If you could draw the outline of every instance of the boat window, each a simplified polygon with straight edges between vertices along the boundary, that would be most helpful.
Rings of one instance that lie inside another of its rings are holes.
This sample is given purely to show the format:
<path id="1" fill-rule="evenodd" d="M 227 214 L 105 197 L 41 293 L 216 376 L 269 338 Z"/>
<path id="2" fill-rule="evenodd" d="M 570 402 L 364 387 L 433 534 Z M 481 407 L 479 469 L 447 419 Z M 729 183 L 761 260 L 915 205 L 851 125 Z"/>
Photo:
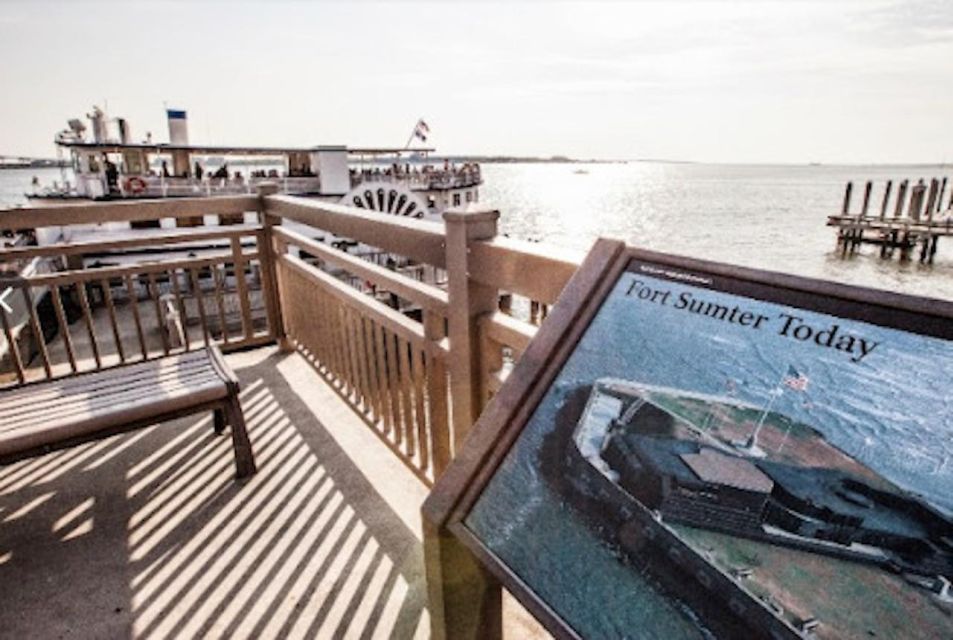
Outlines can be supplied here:
<path id="1" fill-rule="evenodd" d="M 156 219 L 157 220 L 152 220 L 130 221 L 130 229 L 137 229 L 161 228 L 160 220 Z"/>
<path id="2" fill-rule="evenodd" d="M 176 223 L 177 227 L 181 228 L 186 227 L 196 227 L 201 226 L 205 223 L 202 216 L 189 216 L 191 217 L 177 218 Z"/>

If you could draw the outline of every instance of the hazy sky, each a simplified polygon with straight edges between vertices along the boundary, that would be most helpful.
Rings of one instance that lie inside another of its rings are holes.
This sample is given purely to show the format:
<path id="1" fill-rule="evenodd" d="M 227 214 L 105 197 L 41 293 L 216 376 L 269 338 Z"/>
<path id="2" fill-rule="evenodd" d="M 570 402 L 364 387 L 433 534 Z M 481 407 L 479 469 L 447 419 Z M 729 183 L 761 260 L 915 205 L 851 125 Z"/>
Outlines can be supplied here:
<path id="1" fill-rule="evenodd" d="M 130 121 L 137 140 L 152 130 L 155 140 L 167 140 L 163 103 L 188 110 L 193 143 L 287 145 L 403 145 L 417 117 L 424 116 L 432 130 L 432 142 L 445 153 L 564 154 L 578 157 L 661 158 L 738 162 L 953 162 L 953 2 L 764 3 L 664 3 L 555 4 L 546 2 L 336 3 L 12 3 L 0 1 L 0 152 L 52 156 L 52 135 L 96 102 Z"/>

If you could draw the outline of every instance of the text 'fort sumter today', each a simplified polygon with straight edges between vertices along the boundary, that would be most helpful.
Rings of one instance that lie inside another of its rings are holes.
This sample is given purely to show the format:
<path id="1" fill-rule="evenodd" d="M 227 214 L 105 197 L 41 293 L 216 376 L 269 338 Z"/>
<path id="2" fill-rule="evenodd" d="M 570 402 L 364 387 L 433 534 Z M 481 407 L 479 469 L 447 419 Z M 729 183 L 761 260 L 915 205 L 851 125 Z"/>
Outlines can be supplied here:
<path id="1" fill-rule="evenodd" d="M 642 302 L 664 306 L 757 331 L 771 331 L 781 337 L 842 353 L 855 363 L 859 363 L 876 349 L 881 343 L 844 329 L 840 324 L 833 322 L 819 325 L 810 322 L 793 310 L 780 312 L 774 315 L 768 315 L 736 305 L 732 306 L 711 301 L 691 291 L 657 286 L 635 277 L 626 290 L 625 295 Z"/>

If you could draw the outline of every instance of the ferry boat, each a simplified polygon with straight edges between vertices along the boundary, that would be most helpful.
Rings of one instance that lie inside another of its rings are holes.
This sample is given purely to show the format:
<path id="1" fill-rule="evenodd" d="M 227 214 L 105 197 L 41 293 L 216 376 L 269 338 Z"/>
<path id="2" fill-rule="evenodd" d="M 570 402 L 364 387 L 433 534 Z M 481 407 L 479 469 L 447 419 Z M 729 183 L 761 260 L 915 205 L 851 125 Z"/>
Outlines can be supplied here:
<path id="1" fill-rule="evenodd" d="M 34 192 L 26 194 L 32 206 L 67 201 L 98 201 L 256 194 L 259 184 L 277 184 L 278 192 L 394 215 L 442 222 L 443 211 L 478 201 L 482 180 L 480 166 L 475 163 L 432 162 L 429 155 L 435 149 L 409 146 L 414 137 L 425 143 L 429 130 L 421 119 L 404 148 L 352 148 L 342 145 L 319 145 L 306 148 L 196 145 L 189 142 L 187 112 L 167 108 L 169 143 L 154 142 L 148 133 L 143 141 L 135 142 L 126 118 L 108 118 L 104 110 L 95 106 L 88 115 L 89 127 L 76 117 L 55 138 L 59 158 L 67 154 L 74 178 L 70 183 L 64 170 L 60 182 L 45 188 L 34 179 Z M 214 226 L 257 222 L 257 214 L 251 211 L 243 216 L 208 216 L 40 228 L 17 240 L 44 245 L 57 243 L 104 241 L 160 234 L 171 228 Z M 286 227 L 356 256 L 402 272 L 440 287 L 445 279 L 441 271 L 351 240 L 289 221 Z M 78 257 L 84 268 L 116 266 L 169 257 L 169 249 L 160 243 L 153 247 L 138 247 L 134 250 L 114 249 L 88 253 Z M 227 245 L 227 239 L 202 239 L 187 244 L 189 255 L 201 256 Z M 364 291 L 367 285 L 324 260 L 314 264 Z M 420 311 L 398 300 L 395 307 L 410 315 Z M 312 258 L 295 248 L 294 253 L 311 262 Z M 26 315 L 21 314 L 12 321 L 22 323 Z M 37 267 L 55 271 L 57 265 Z"/>
<path id="2" fill-rule="evenodd" d="M 169 143 L 154 142 L 150 132 L 143 141 L 135 142 L 126 118 L 110 118 L 97 106 L 87 115 L 89 127 L 77 118 L 68 120 L 69 127 L 56 135 L 55 142 L 60 158 L 68 154 L 75 180 L 45 187 L 35 183 L 33 192 L 25 195 L 32 201 L 144 199 L 255 193 L 258 184 L 277 183 L 280 192 L 325 200 L 392 214 L 438 219 L 445 209 L 477 201 L 482 178 L 478 163 L 451 164 L 447 161 L 437 164 L 428 161 L 433 148 L 386 148 L 352 148 L 342 145 L 320 145 L 308 147 L 270 147 L 197 145 L 189 143 L 187 111 L 167 108 Z M 414 132 L 425 125 L 421 119 Z"/>

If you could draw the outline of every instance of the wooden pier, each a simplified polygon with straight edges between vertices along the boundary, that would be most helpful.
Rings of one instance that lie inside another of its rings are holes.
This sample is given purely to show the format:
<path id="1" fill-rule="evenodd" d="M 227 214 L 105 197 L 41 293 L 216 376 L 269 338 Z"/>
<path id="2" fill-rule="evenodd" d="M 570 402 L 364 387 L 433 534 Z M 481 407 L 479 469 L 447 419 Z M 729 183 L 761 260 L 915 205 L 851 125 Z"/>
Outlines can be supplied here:
<path id="1" fill-rule="evenodd" d="M 900 181 L 893 196 L 894 181 L 887 181 L 883 189 L 879 210 L 871 211 L 873 181 L 866 182 L 859 212 L 851 213 L 853 183 L 847 182 L 841 214 L 828 216 L 827 225 L 837 229 L 837 245 L 843 256 L 856 252 L 859 247 L 866 244 L 879 246 L 881 258 L 890 258 L 899 250 L 900 261 L 910 261 L 919 249 L 919 262 L 933 264 L 940 236 L 953 236 L 953 188 L 948 199 L 946 193 L 948 178 L 931 179 L 929 185 L 922 179 L 912 186 L 908 180 Z"/>

